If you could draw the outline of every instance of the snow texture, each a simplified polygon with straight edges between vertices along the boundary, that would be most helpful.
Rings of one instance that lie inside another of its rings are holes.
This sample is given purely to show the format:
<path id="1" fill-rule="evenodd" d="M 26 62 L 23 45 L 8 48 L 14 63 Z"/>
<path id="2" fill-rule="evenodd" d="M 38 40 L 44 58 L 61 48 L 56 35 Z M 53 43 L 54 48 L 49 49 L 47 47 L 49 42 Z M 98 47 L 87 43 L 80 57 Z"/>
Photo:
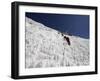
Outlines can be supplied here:
<path id="1" fill-rule="evenodd" d="M 62 67 L 67 66 L 65 67 L 70 66 L 84 66 L 89 65 L 89 39 L 86 39 L 79 37 L 67 34 L 64 34 L 59 31 L 53 29 L 35 21 L 31 19 L 26 17 L 26 21 L 25 34 L 25 68 L 35 68 L 52 67 Z"/>

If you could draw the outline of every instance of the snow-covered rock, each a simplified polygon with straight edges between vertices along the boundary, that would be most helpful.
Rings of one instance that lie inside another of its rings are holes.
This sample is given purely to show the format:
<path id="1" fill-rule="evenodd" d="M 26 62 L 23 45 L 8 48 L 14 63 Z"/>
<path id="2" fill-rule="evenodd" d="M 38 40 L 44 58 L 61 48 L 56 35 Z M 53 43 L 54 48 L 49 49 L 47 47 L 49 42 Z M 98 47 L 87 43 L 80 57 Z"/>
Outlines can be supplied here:
<path id="1" fill-rule="evenodd" d="M 82 66 L 89 65 L 89 40 L 87 39 L 81 38 L 76 36 L 65 34 L 62 33 L 49 27 L 46 27 L 46 26 L 31 19 L 26 17 L 26 21 L 25 34 L 25 65 L 26 68 L 32 68 L 49 67 L 54 67 L 71 66 Z"/>

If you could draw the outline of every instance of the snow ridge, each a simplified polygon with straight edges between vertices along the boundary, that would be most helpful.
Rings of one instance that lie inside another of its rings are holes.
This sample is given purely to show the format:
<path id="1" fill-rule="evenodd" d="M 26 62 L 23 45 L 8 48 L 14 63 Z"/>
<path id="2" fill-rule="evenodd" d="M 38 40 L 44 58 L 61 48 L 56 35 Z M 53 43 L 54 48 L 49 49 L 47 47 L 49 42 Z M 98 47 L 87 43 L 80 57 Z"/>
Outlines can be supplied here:
<path id="1" fill-rule="evenodd" d="M 64 34 L 58 31 L 51 28 L 47 27 L 44 25 L 31 19 L 26 17 L 26 21 L 25 34 L 25 67 L 28 68 L 32 68 L 49 67 L 54 67 L 71 66 L 84 66 L 89 65 L 89 40 L 87 39 L 82 38 L 66 34 Z"/>

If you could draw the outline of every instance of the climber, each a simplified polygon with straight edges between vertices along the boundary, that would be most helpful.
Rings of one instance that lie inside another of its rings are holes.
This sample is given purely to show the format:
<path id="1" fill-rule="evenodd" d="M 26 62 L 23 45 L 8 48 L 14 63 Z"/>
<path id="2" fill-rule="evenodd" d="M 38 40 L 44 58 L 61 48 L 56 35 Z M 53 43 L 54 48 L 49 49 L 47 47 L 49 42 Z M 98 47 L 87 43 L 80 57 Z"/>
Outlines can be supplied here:
<path id="1" fill-rule="evenodd" d="M 69 46 L 70 45 L 70 41 L 69 37 L 64 36 L 64 38 L 67 42 Z"/>

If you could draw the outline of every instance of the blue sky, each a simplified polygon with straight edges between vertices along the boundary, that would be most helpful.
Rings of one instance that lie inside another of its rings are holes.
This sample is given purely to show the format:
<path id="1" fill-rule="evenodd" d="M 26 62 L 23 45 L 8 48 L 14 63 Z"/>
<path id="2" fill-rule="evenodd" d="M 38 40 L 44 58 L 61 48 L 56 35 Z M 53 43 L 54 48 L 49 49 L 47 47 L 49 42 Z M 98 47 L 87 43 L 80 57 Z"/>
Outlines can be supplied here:
<path id="1" fill-rule="evenodd" d="M 66 32 L 68 32 L 70 34 L 84 38 L 90 39 L 89 38 L 89 15 L 79 15 L 65 14 L 56 14 L 42 13 L 32 13 L 26 12 L 26 17 L 28 17 L 32 19 L 45 25 L 52 28 L 65 33 Z"/>

